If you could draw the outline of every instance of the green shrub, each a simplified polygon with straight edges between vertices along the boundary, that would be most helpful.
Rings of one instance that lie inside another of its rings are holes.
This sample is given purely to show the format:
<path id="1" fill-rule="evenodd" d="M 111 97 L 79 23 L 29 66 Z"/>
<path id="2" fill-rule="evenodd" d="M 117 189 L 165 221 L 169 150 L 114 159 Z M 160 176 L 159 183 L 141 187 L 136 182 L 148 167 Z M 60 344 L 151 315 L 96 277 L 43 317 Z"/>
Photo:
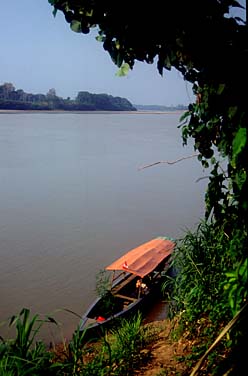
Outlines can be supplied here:
<path id="1" fill-rule="evenodd" d="M 0 374 L 4 376 L 16 375 L 21 376 L 36 376 L 43 375 L 45 370 L 47 370 L 47 375 L 56 375 L 56 367 L 51 368 L 51 362 L 53 356 L 51 352 L 48 352 L 43 342 L 35 342 L 35 336 L 39 331 L 44 321 L 55 322 L 55 320 L 48 318 L 42 321 L 39 319 L 37 314 L 30 318 L 30 311 L 24 307 L 19 314 L 14 316 L 10 319 L 9 326 L 15 326 L 16 330 L 16 336 L 14 339 L 4 340 L 3 338 L 0 348 Z"/>
<path id="2" fill-rule="evenodd" d="M 244 305 L 247 299 L 248 289 L 247 253 L 247 229 L 238 229 L 233 223 L 233 228 L 226 233 L 226 222 L 221 226 L 214 223 L 201 222 L 195 232 L 188 232 L 177 247 L 174 257 L 173 264 L 177 271 L 177 276 L 168 281 L 171 287 L 170 306 L 170 317 L 177 317 L 177 332 L 173 332 L 173 336 L 186 336 L 192 339 L 195 347 L 193 352 L 185 360 L 195 361 L 202 355 L 203 349 L 207 350 L 220 333 L 223 328 Z M 236 351 L 243 339 L 245 330 L 244 323 L 235 326 L 218 344 L 218 349 L 208 357 L 208 362 L 205 366 L 206 371 L 211 369 L 212 374 L 218 374 L 220 369 L 227 369 L 227 365 L 230 360 L 230 354 L 240 355 L 241 351 Z M 235 362 L 233 356 L 232 366 Z"/>

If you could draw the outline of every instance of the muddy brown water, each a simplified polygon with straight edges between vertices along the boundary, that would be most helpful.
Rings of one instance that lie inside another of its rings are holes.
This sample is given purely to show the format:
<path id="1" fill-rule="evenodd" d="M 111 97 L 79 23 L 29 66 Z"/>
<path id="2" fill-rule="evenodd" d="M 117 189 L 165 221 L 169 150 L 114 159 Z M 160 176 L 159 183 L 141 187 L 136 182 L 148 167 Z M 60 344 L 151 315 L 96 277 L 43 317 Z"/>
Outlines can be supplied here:
<path id="1" fill-rule="evenodd" d="M 19 312 L 22 307 L 30 308 L 31 312 L 54 317 L 61 324 L 58 330 L 53 324 L 46 325 L 41 333 L 46 340 L 51 338 L 70 337 L 78 322 L 78 317 L 66 310 L 72 311 L 80 316 L 95 297 L 96 276 L 100 270 L 127 251 L 159 235 L 166 235 L 176 238 L 181 237 L 187 228 L 193 228 L 203 216 L 206 180 L 195 181 L 205 174 L 195 157 L 173 164 L 159 164 L 150 168 L 140 169 L 140 167 L 159 161 L 174 161 L 194 153 L 192 146 L 183 149 L 179 128 L 179 114 L 98 113 L 88 114 L 62 113 L 58 114 L 40 113 L 17 113 L 12 114 L 0 114 L 0 295 L 1 300 L 0 322 Z M 0 325 L 0 334 L 5 336 L 10 334 Z M 158 305 L 154 318 L 163 313 Z"/>

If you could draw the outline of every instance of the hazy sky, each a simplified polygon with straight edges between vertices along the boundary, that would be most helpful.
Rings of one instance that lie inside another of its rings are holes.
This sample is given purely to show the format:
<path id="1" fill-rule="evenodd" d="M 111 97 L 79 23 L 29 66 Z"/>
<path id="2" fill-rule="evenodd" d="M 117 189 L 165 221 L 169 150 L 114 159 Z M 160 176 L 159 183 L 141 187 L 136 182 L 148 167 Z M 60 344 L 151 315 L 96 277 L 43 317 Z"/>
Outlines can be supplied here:
<path id="1" fill-rule="evenodd" d="M 55 19 L 52 14 L 53 9 L 47 0 L 0 0 L 0 84 L 11 81 L 17 89 L 22 89 L 27 92 L 38 93 L 46 93 L 51 88 L 55 88 L 58 96 L 74 98 L 79 90 L 83 90 L 95 93 L 107 93 L 112 95 L 125 97 L 135 104 L 158 104 L 167 105 L 186 104 L 193 100 L 191 86 L 183 80 L 177 71 L 169 72 L 162 77 L 158 73 L 155 65 L 150 65 L 143 63 L 138 63 L 127 77 L 119 77 L 115 75 L 117 68 L 112 62 L 109 56 L 103 49 L 102 44 L 96 41 L 94 35 L 85 35 L 72 32 L 62 13 L 58 12 Z"/>
<path id="2" fill-rule="evenodd" d="M 160 76 L 155 65 L 149 65 L 145 63 L 137 63 L 127 77 L 117 77 L 115 74 L 118 68 L 113 64 L 109 56 L 103 49 L 102 44 L 96 41 L 93 34 L 85 35 L 72 32 L 62 13 L 58 12 L 55 19 L 52 14 L 53 9 L 47 0 L 0 0 L 0 84 L 11 81 L 17 89 L 22 89 L 27 92 L 46 94 L 50 88 L 55 88 L 58 96 L 74 98 L 80 89 L 94 93 L 105 93 L 125 97 L 135 104 L 155 104 L 168 105 L 187 104 L 194 100 L 190 84 L 184 81 L 177 71 L 164 71 L 164 77 Z"/>

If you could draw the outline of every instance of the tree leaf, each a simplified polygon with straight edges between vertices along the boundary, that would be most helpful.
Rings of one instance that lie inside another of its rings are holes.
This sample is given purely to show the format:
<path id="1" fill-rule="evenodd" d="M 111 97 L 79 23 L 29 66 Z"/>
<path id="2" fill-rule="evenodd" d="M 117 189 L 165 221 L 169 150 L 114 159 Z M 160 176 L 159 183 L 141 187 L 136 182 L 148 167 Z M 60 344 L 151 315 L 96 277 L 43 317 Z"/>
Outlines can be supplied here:
<path id="1" fill-rule="evenodd" d="M 240 128 L 236 134 L 233 140 L 232 147 L 233 151 L 232 156 L 232 162 L 235 163 L 237 157 L 240 153 L 244 147 L 246 143 L 247 136 L 247 132 L 246 128 Z"/>
<path id="2" fill-rule="evenodd" d="M 235 115 L 236 114 L 238 109 L 237 106 L 231 106 L 233 107 L 229 107 L 228 111 L 228 115 L 229 119 L 232 119 Z"/>
<path id="3" fill-rule="evenodd" d="M 71 24 L 70 25 L 71 30 L 78 33 L 81 33 L 82 31 L 81 23 L 80 22 L 76 20 L 72 20 Z"/>
<path id="4" fill-rule="evenodd" d="M 218 88 L 217 92 L 218 96 L 219 94 L 220 96 L 225 88 L 225 84 L 220 84 Z"/>
<path id="5" fill-rule="evenodd" d="M 57 8 L 54 8 L 52 13 L 55 18 L 57 13 Z"/>
<path id="6" fill-rule="evenodd" d="M 123 55 L 120 51 L 118 54 L 117 52 L 116 60 L 116 64 L 118 67 L 122 67 L 123 59 Z M 128 71 L 127 72 L 128 74 Z"/>
<path id="7" fill-rule="evenodd" d="M 243 171 L 238 171 L 235 175 L 235 181 L 239 189 L 241 190 L 243 186 L 246 181 L 246 172 L 245 170 Z"/>
<path id="8" fill-rule="evenodd" d="M 116 72 L 116 76 L 122 77 L 127 75 L 130 69 L 130 67 L 128 63 L 123 63 L 119 70 Z"/>
<path id="9" fill-rule="evenodd" d="M 104 42 L 106 38 L 105 36 L 101 35 L 97 35 L 95 38 L 96 40 L 100 42 Z"/>

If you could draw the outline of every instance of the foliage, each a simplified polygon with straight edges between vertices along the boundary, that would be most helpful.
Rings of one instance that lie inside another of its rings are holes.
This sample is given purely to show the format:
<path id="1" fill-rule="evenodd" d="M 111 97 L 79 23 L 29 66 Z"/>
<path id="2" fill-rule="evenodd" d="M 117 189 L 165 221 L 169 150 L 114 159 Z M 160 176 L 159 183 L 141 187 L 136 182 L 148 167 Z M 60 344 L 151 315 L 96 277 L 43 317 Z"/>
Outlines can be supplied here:
<path id="1" fill-rule="evenodd" d="M 205 353 L 197 363 L 197 364 L 194 368 L 190 376 L 195 376 L 201 367 L 204 361 L 207 357 L 220 342 L 223 338 L 237 323 L 239 321 L 243 318 L 241 316 L 246 317 L 247 312 L 248 304 L 246 303 L 239 312 L 237 312 L 233 319 L 229 322 L 221 332 L 214 342 L 208 349 Z M 231 371 L 232 373 L 233 374 L 240 374 L 240 372 L 237 372 L 238 368 L 241 370 L 240 363 L 237 369 L 236 367 L 235 373 L 233 373 L 234 369 L 234 366 L 229 362 L 227 362 L 227 368 L 225 364 L 224 367 L 221 364 L 221 368 L 226 368 L 229 371 L 224 370 L 225 374 L 230 374 Z M 213 360 L 215 357 L 215 353 L 212 357 Z M 215 374 L 217 374 L 215 368 L 214 373 Z M 242 364 L 243 362 L 244 364 L 244 358 L 243 360 Z M 236 364 L 238 363 L 236 360 Z M 222 371 L 223 374 L 223 369 Z"/>
<path id="2" fill-rule="evenodd" d="M 65 345 L 65 348 L 64 353 L 65 357 L 62 362 L 58 363 L 60 369 L 63 370 L 64 374 L 73 376 L 80 375 L 84 362 L 83 363 L 84 348 L 87 344 L 86 340 L 85 339 L 85 331 L 80 331 L 80 327 L 77 327 L 73 334 L 72 338 L 68 345 Z"/>
<path id="3" fill-rule="evenodd" d="M 111 333 L 105 333 L 100 349 L 98 349 L 97 354 L 91 362 L 85 364 L 83 371 L 83 375 L 103 375 L 121 376 L 134 374 L 135 369 L 137 369 L 141 362 L 145 360 L 146 356 L 145 353 L 141 353 L 142 346 L 146 343 L 146 334 L 142 326 L 142 319 L 140 314 L 138 314 L 129 320 L 122 320 L 119 326 L 114 329 Z"/>
<path id="4" fill-rule="evenodd" d="M 96 277 L 96 292 L 99 297 L 103 297 L 106 293 L 110 291 L 111 287 L 110 275 L 109 274 L 105 269 L 99 271 Z"/>
<path id="5" fill-rule="evenodd" d="M 1 338 L 0 349 L 0 372 L 1 376 L 36 376 L 45 375 L 58 376 L 56 375 L 68 376 L 117 375 L 131 375 L 135 368 L 144 357 L 140 352 L 142 346 L 146 341 L 146 335 L 141 325 L 143 323 L 139 314 L 130 320 L 126 320 L 121 322 L 119 327 L 114 330 L 113 333 L 105 333 L 102 342 L 90 345 L 86 340 L 84 331 L 80 331 L 79 326 L 75 331 L 70 342 L 64 345 L 63 349 L 58 352 L 48 350 L 42 341 L 35 342 L 35 338 L 39 333 L 41 326 L 44 322 L 48 322 L 57 323 L 54 319 L 48 317 L 46 320 L 40 321 L 37 314 L 30 318 L 30 311 L 27 309 L 23 309 L 20 314 L 11 318 L 10 325 L 16 327 L 16 337 L 13 339 L 5 340 Z M 90 351 L 93 354 L 89 357 Z"/>
<path id="6" fill-rule="evenodd" d="M 146 111 L 159 111 L 163 112 L 170 111 L 182 111 L 187 110 L 187 106 L 183 105 L 184 104 L 179 104 L 175 106 L 171 105 L 170 106 L 158 105 L 137 105 L 136 103 L 135 107 L 136 105 L 137 110 Z"/>
<path id="7" fill-rule="evenodd" d="M 177 276 L 172 280 L 173 286 L 173 310 L 184 312 L 185 321 L 190 322 L 196 321 L 202 317 L 202 315 L 207 316 L 215 323 L 220 323 L 227 322 L 242 306 L 246 300 L 247 296 L 248 277 L 247 268 L 247 258 L 241 263 L 237 261 L 243 256 L 243 247 L 247 240 L 247 233 L 244 231 L 238 231 L 234 228 L 229 237 L 224 231 L 225 222 L 222 227 L 216 228 L 215 223 L 209 223 L 202 221 L 194 233 L 188 232 L 177 249 L 175 254 L 174 265 L 177 271 Z M 232 298 L 235 290 L 236 299 Z M 234 292 L 229 286 L 232 285 Z"/>
<path id="8" fill-rule="evenodd" d="M 118 97 L 114 97 L 110 95 L 104 94 L 92 94 L 88 92 L 82 91 L 80 91 L 77 96 L 75 101 L 81 106 L 85 106 L 89 109 L 95 110 L 99 110 L 124 111 L 124 110 L 129 111 L 133 111 L 134 109 L 130 102 L 127 99 Z"/>
<path id="9" fill-rule="evenodd" d="M 227 272 L 226 276 L 228 279 L 227 283 L 224 287 L 228 293 L 229 303 L 232 310 L 233 314 L 236 314 L 237 310 L 240 309 L 243 304 L 247 301 L 248 291 L 248 258 L 245 258 L 243 262 L 239 262 L 235 270 Z"/>
<path id="10" fill-rule="evenodd" d="M 127 375 L 131 374 L 131 371 L 135 369 L 141 360 L 139 356 L 140 350 L 143 346 L 145 341 L 144 331 L 143 331 L 141 326 L 142 322 L 142 318 L 141 314 L 139 314 L 131 320 L 123 320 L 121 326 L 116 328 L 114 332 L 114 336 L 115 340 L 112 346 L 112 355 L 115 367 L 114 375 Z"/>
<path id="11" fill-rule="evenodd" d="M 174 266 L 178 272 L 176 278 L 172 281 L 174 285 L 173 296 L 173 308 L 176 312 L 183 311 L 184 323 L 192 323 L 200 319 L 204 315 L 205 317 L 213 313 L 213 308 L 219 309 L 221 303 L 224 307 L 223 300 L 223 290 L 222 286 L 225 276 L 224 271 L 230 264 L 230 257 L 226 256 L 226 247 L 228 241 L 223 233 L 222 238 L 216 239 L 216 232 L 214 227 L 206 223 L 202 222 L 194 233 L 188 232 L 178 247 L 176 251 L 174 262 Z M 219 313 L 226 317 L 227 313 L 230 316 L 227 309 L 223 310 L 223 306 Z"/>
<path id="12" fill-rule="evenodd" d="M 119 97 L 115 97 L 105 94 L 94 94 L 87 92 L 80 91 L 74 101 L 69 98 L 64 99 L 56 95 L 56 91 L 54 88 L 50 89 L 46 95 L 42 94 L 36 94 L 26 93 L 22 90 L 16 90 L 12 83 L 5 83 L 0 86 L 0 109 L 23 110 L 54 110 L 77 111 L 94 111 L 99 110 L 106 111 L 135 111 L 135 109 L 127 99 Z"/>
<path id="13" fill-rule="evenodd" d="M 177 271 L 176 278 L 169 281 L 172 288 L 170 317 L 179 314 L 180 323 L 177 329 L 178 335 L 187 336 L 191 341 L 195 341 L 195 351 L 188 355 L 186 360 L 195 362 L 208 349 L 219 334 L 223 327 L 229 323 L 234 315 L 238 313 L 244 305 L 247 299 L 248 283 L 247 258 L 239 262 L 244 252 L 243 246 L 247 246 L 247 234 L 245 228 L 237 230 L 234 226 L 228 237 L 225 232 L 226 224 L 216 227 L 215 222 L 209 223 L 203 221 L 193 233 L 189 231 L 178 246 L 173 263 Z M 222 337 L 222 341 L 218 346 L 218 352 L 212 353 L 207 366 L 210 370 L 216 368 L 216 375 L 222 367 L 227 367 L 236 365 L 246 358 L 240 359 L 240 351 L 237 357 L 237 348 L 240 348 L 246 334 L 244 321 Z M 234 353 L 227 358 L 226 353 Z M 223 357 L 224 361 L 218 361 Z"/>
<path id="14" fill-rule="evenodd" d="M 43 342 L 39 341 L 35 343 L 35 337 L 39 331 L 44 321 L 56 323 L 52 318 L 47 318 L 46 320 L 40 321 L 37 314 L 30 318 L 30 311 L 25 308 L 21 310 L 20 314 L 11 318 L 9 325 L 11 326 L 15 326 L 16 330 L 16 338 L 6 341 L 2 339 L 2 343 L 0 345 L 0 374 L 4 376 L 10 375 L 27 376 L 36 376 L 44 374 L 44 369 L 47 369 L 47 375 L 51 374 L 56 375 L 56 367 L 52 368 L 51 366 L 52 354 L 48 352 Z"/>
<path id="15" fill-rule="evenodd" d="M 120 309 L 120 304 L 117 298 L 112 294 L 111 289 L 111 284 L 110 275 L 107 271 L 103 269 L 104 270 L 100 270 L 96 277 L 96 292 L 97 294 L 101 299 L 100 303 L 99 301 L 98 309 L 102 316 L 105 317 L 109 317 L 115 313 Z"/>

